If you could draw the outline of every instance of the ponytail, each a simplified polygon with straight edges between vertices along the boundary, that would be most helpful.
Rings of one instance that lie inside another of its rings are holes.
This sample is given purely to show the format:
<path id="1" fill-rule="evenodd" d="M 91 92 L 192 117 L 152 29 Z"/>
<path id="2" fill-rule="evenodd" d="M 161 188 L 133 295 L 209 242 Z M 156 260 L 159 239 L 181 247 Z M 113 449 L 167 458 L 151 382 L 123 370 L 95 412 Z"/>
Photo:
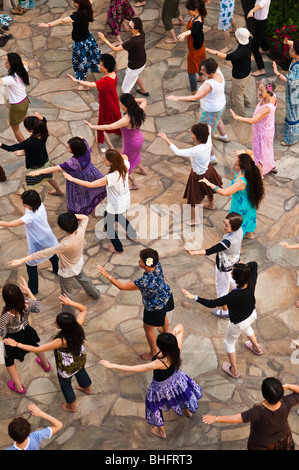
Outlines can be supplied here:
<path id="1" fill-rule="evenodd" d="M 253 159 L 249 154 L 243 153 L 238 156 L 239 165 L 241 170 L 244 172 L 246 180 L 248 185 L 249 193 L 249 199 L 251 204 L 254 208 L 258 209 L 260 203 L 264 196 L 264 187 L 262 178 L 260 172 Z"/>

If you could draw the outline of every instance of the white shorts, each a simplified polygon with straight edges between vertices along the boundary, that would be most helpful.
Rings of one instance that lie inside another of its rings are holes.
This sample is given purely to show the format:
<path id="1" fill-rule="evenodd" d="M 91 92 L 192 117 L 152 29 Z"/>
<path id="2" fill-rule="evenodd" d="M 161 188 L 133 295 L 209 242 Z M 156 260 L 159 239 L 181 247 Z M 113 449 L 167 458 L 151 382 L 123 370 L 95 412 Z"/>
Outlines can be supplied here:
<path id="1" fill-rule="evenodd" d="M 230 290 L 230 287 L 235 288 L 236 284 L 232 277 L 232 271 L 227 272 L 221 271 L 220 272 L 216 265 L 216 292 L 217 298 L 221 297 L 228 294 Z"/>
<path id="2" fill-rule="evenodd" d="M 253 310 L 252 314 L 248 318 L 241 322 L 237 324 L 232 323 L 230 319 L 226 329 L 224 342 L 226 351 L 228 353 L 235 353 L 235 346 L 236 342 L 241 334 L 244 333 L 248 337 L 254 336 L 254 332 L 251 326 L 251 324 L 257 319 L 256 310 Z"/>
<path id="3" fill-rule="evenodd" d="M 145 63 L 141 68 L 132 70 L 133 69 L 127 68 L 125 72 L 125 76 L 122 85 L 122 92 L 125 93 L 130 93 L 136 82 L 140 73 L 144 70 L 144 69 L 146 65 Z"/>

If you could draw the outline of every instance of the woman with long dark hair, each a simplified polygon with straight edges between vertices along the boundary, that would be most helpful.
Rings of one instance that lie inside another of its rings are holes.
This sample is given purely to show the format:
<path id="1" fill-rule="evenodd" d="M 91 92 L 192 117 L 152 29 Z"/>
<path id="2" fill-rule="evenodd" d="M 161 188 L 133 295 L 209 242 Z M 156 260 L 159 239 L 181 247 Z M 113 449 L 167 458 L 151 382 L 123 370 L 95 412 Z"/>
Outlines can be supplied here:
<path id="1" fill-rule="evenodd" d="M 64 411 L 73 412 L 77 412 L 76 397 L 71 384 L 72 377 L 75 376 L 78 383 L 77 389 L 89 395 L 92 395 L 91 384 L 91 380 L 85 368 L 86 358 L 86 352 L 84 347 L 85 335 L 82 325 L 85 319 L 87 311 L 84 305 L 72 301 L 64 294 L 59 297 L 62 304 L 70 305 L 79 311 L 77 317 L 71 313 L 63 312 L 56 316 L 55 325 L 60 331 L 54 336 L 52 341 L 40 346 L 33 346 L 22 343 L 13 339 L 8 339 L 4 340 L 6 345 L 8 345 L 12 348 L 17 348 L 28 352 L 41 353 L 54 350 L 58 378 L 66 403 L 62 403 L 61 407 Z"/>
<path id="2" fill-rule="evenodd" d="M 38 346 L 40 339 L 36 331 L 29 323 L 29 317 L 30 313 L 40 313 L 40 305 L 30 290 L 24 278 L 22 276 L 20 286 L 8 282 L 2 289 L 2 296 L 4 305 L 0 319 L 0 336 L 6 341 L 11 341 L 17 344 L 21 342 L 27 345 Z M 22 363 L 27 352 L 17 347 L 13 348 L 7 342 L 4 349 L 4 358 L 6 367 L 10 377 L 8 386 L 11 390 L 23 395 L 27 391 L 22 383 L 16 366 L 14 362 L 18 360 Z M 50 371 L 51 367 L 43 351 L 34 351 L 36 355 L 36 360 L 46 373 Z"/>
<path id="3" fill-rule="evenodd" d="M 144 123 L 146 116 L 145 111 L 147 104 L 147 100 L 144 98 L 135 98 L 130 93 L 126 93 L 120 96 L 120 107 L 124 114 L 120 120 L 108 125 L 93 125 L 87 121 L 83 121 L 92 129 L 105 131 L 109 131 L 117 129 L 121 130 L 123 141 L 123 146 L 121 152 L 122 155 L 127 155 L 130 163 L 129 178 L 131 184 L 130 188 L 131 190 L 139 188 L 132 174 L 133 170 L 137 167 L 139 169 L 134 171 L 146 176 L 147 174 L 141 162 L 142 156 L 141 152 L 144 139 L 140 127 Z"/>
<path id="4" fill-rule="evenodd" d="M 103 177 L 103 174 L 95 167 L 91 161 L 91 149 L 87 142 L 84 138 L 76 136 L 68 140 L 67 145 L 68 152 L 72 154 L 72 157 L 66 161 L 58 165 L 48 168 L 48 171 L 55 172 L 64 172 L 69 174 L 76 178 L 86 181 L 94 181 Z M 97 205 L 106 197 L 106 192 L 105 188 L 95 188 L 91 191 L 87 191 L 82 187 L 80 187 L 67 180 L 66 189 L 67 211 L 76 214 L 82 214 L 86 215 L 93 214 Z M 37 170 L 30 173 L 30 176 L 35 176 L 43 173 L 46 170 Z"/>
<path id="5" fill-rule="evenodd" d="M 50 164 L 46 144 L 48 138 L 47 119 L 36 112 L 34 116 L 27 116 L 24 120 L 24 126 L 31 136 L 17 144 L 9 145 L 2 143 L 0 143 L 1 148 L 9 152 L 15 152 L 17 156 L 21 156 L 25 155 L 25 182 L 27 191 L 30 189 L 34 190 L 45 181 L 48 181 L 55 190 L 49 191 L 50 195 L 62 196 L 63 194 L 56 180 L 54 180 L 53 175 L 50 169 Z M 33 171 L 41 171 L 33 176 L 31 173 Z"/>
<path id="6" fill-rule="evenodd" d="M 48 23 L 40 23 L 39 26 L 48 28 L 59 25 L 72 24 L 72 35 L 73 43 L 72 64 L 77 80 L 85 81 L 87 72 L 99 72 L 98 66 L 101 55 L 101 51 L 89 29 L 89 23 L 94 21 L 92 3 L 93 5 L 93 0 L 76 0 L 72 3 L 77 10 L 69 16 L 52 21 Z M 79 85 L 78 89 L 84 89 L 84 85 L 83 87 Z"/>
<path id="7" fill-rule="evenodd" d="M 22 61 L 21 57 L 16 53 L 8 53 L 5 62 L 5 66 L 8 70 L 8 75 L 4 77 L 0 78 L 0 85 L 6 86 L 8 90 L 9 104 L 9 122 L 11 127 L 18 142 L 22 142 L 25 138 L 20 130 L 19 126 L 24 120 L 27 114 L 29 104 L 29 100 L 27 96 L 26 87 L 29 83 L 28 68 L 28 64 Z"/>
<path id="8" fill-rule="evenodd" d="M 181 360 L 180 353 L 182 345 L 184 329 L 182 325 L 178 324 L 171 333 L 161 333 L 157 338 L 157 346 L 159 350 L 150 363 L 142 365 L 131 366 L 115 364 L 102 359 L 99 363 L 108 368 L 128 372 L 144 372 L 153 371 L 153 378 L 147 392 L 145 404 L 146 408 L 145 410 L 146 420 L 150 426 L 150 430 L 155 436 L 165 439 L 166 435 L 164 427 L 163 411 L 167 411 L 171 409 L 179 416 L 185 415 L 190 419 L 198 408 L 198 401 L 202 396 L 201 387 L 190 378 L 190 377 L 180 370 Z"/>
<path id="9" fill-rule="evenodd" d="M 67 173 L 64 173 L 65 178 L 75 186 L 82 186 L 91 190 L 98 188 L 106 188 L 107 194 L 107 205 L 104 214 L 104 228 L 112 244 L 109 248 L 110 252 L 123 253 L 123 247 L 116 232 L 114 227 L 116 222 L 122 225 L 128 233 L 129 238 L 136 238 L 136 233 L 124 214 L 130 206 L 130 193 L 128 183 L 128 177 L 129 163 L 126 155 L 122 155 L 115 149 L 106 150 L 104 163 L 109 169 L 108 174 L 96 180 L 91 182 L 76 178 Z"/>
<path id="10" fill-rule="evenodd" d="M 231 203 L 230 212 L 235 212 L 243 216 L 243 220 L 242 227 L 245 238 L 253 239 L 253 233 L 256 227 L 256 212 L 264 196 L 264 187 L 262 178 L 259 169 L 255 164 L 252 152 L 250 150 L 242 151 L 243 150 L 234 152 L 236 157 L 234 167 L 237 172 L 234 177 L 230 185 L 227 189 L 223 189 L 205 179 L 201 179 L 200 182 L 208 185 L 212 190 L 215 193 L 225 197 L 231 197 Z"/>

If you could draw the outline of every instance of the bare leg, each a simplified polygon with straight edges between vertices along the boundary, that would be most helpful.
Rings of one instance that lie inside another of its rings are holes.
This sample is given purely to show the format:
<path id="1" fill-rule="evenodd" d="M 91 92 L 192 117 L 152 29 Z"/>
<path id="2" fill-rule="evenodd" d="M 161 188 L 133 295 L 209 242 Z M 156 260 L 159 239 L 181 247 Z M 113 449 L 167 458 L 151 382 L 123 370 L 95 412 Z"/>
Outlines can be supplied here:
<path id="1" fill-rule="evenodd" d="M 211 200 L 210 198 L 208 203 L 203 203 L 202 206 L 207 209 L 211 210 L 215 210 L 215 208 L 214 199 L 212 198 Z"/>
<path id="2" fill-rule="evenodd" d="M 143 325 L 147 341 L 149 345 L 150 349 L 150 353 L 146 353 L 139 356 L 142 358 L 147 360 L 152 358 L 157 352 L 156 337 L 153 326 L 144 323 Z"/>
<path id="3" fill-rule="evenodd" d="M 146 176 L 148 174 L 142 164 L 140 163 L 136 168 L 136 169 L 132 170 L 136 173 L 141 174 Z"/>
<path id="4" fill-rule="evenodd" d="M 234 353 L 228 353 L 228 356 L 230 364 L 230 371 L 232 374 L 232 375 L 236 376 L 238 375 L 236 359 L 236 352 L 232 352 Z"/>
<path id="5" fill-rule="evenodd" d="M 24 141 L 25 139 L 25 138 L 22 133 L 19 127 L 19 125 L 12 125 L 11 127 L 18 142 L 20 143 Z"/>
<path id="6" fill-rule="evenodd" d="M 104 131 L 104 140 L 107 145 L 108 145 L 109 149 L 114 149 L 113 143 L 112 145 L 109 135 L 109 134 Z"/>
<path id="7" fill-rule="evenodd" d="M 225 31 L 223 31 L 223 34 L 225 43 L 225 47 L 220 50 L 220 52 L 226 53 L 230 51 L 231 51 L 232 47 L 231 41 L 230 34 L 229 30 Z"/>
<path id="8" fill-rule="evenodd" d="M 14 383 L 15 386 L 17 390 L 22 391 L 23 389 L 22 383 L 21 383 L 18 371 L 15 365 L 11 365 L 13 366 L 7 367 L 8 374 L 9 372 L 10 377 Z"/>
<path id="9" fill-rule="evenodd" d="M 65 410 L 63 411 L 72 412 L 77 412 L 78 410 L 76 406 L 75 402 L 74 402 L 70 404 L 66 403 L 61 403 L 61 409 Z"/>
<path id="10" fill-rule="evenodd" d="M 191 206 L 191 220 L 185 223 L 188 225 L 195 225 L 200 223 L 201 221 L 199 213 L 199 205 L 198 205 L 194 207 Z"/>
<path id="11" fill-rule="evenodd" d="M 136 190 L 140 187 L 139 186 L 136 181 L 132 175 L 129 175 L 129 180 L 131 184 L 130 186 L 130 190 Z"/>
<path id="12" fill-rule="evenodd" d="M 163 439 L 167 438 L 166 437 L 166 434 L 164 428 L 164 426 L 159 427 L 155 426 L 151 426 L 150 430 L 154 435 Z"/>
<path id="13" fill-rule="evenodd" d="M 261 352 L 261 348 L 257 342 L 255 335 L 253 334 L 252 336 L 248 337 L 252 344 L 253 349 L 257 352 Z"/>
<path id="14" fill-rule="evenodd" d="M 185 25 L 186 23 L 181 15 L 176 19 L 179 21 L 174 22 L 176 21 L 173 21 L 173 25 Z"/>
<path id="15" fill-rule="evenodd" d="M 136 83 L 140 89 L 142 93 L 147 93 L 147 91 L 145 87 L 144 86 L 142 79 L 139 76 L 136 82 Z"/>
<path id="16" fill-rule="evenodd" d="M 167 38 L 165 39 L 165 43 L 171 44 L 179 42 L 178 41 L 178 39 L 175 33 L 174 28 L 169 31 L 169 32 L 171 36 L 171 38 Z"/>
<path id="17" fill-rule="evenodd" d="M 218 130 L 220 135 L 223 136 L 227 135 L 226 134 L 225 127 L 222 119 L 219 119 L 218 125 L 217 126 L 217 130 Z"/>
<path id="18" fill-rule="evenodd" d="M 41 352 L 42 353 L 36 353 L 36 355 L 41 361 L 44 367 L 47 368 L 49 367 L 49 363 L 46 357 L 45 353 Z"/>
<path id="19" fill-rule="evenodd" d="M 165 317 L 165 322 L 163 328 L 162 326 L 162 331 L 163 333 L 167 333 L 168 331 L 169 323 L 167 315 Z"/>
<path id="20" fill-rule="evenodd" d="M 61 191 L 57 182 L 55 179 L 52 179 L 48 181 L 50 185 L 54 188 L 54 191 L 49 191 L 48 194 L 53 195 L 61 195 L 61 197 L 64 193 Z"/>
<path id="21" fill-rule="evenodd" d="M 89 395 L 93 395 L 91 394 L 93 393 L 91 388 L 90 386 L 86 388 L 83 388 L 78 385 L 75 388 L 80 391 Z"/>

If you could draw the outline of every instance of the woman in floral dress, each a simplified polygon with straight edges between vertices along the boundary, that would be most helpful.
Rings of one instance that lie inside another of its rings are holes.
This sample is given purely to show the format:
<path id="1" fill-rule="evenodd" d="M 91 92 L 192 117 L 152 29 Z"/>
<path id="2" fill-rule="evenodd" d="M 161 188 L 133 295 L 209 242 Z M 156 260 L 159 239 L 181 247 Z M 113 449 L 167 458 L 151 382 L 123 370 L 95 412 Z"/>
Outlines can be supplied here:
<path id="1" fill-rule="evenodd" d="M 122 25 L 125 30 L 128 30 L 128 23 L 135 15 L 134 11 L 128 0 L 111 0 L 107 14 L 107 18 L 106 22 L 108 35 L 116 37 L 116 41 L 120 44 L 123 44 L 120 36 L 120 32 Z"/>

